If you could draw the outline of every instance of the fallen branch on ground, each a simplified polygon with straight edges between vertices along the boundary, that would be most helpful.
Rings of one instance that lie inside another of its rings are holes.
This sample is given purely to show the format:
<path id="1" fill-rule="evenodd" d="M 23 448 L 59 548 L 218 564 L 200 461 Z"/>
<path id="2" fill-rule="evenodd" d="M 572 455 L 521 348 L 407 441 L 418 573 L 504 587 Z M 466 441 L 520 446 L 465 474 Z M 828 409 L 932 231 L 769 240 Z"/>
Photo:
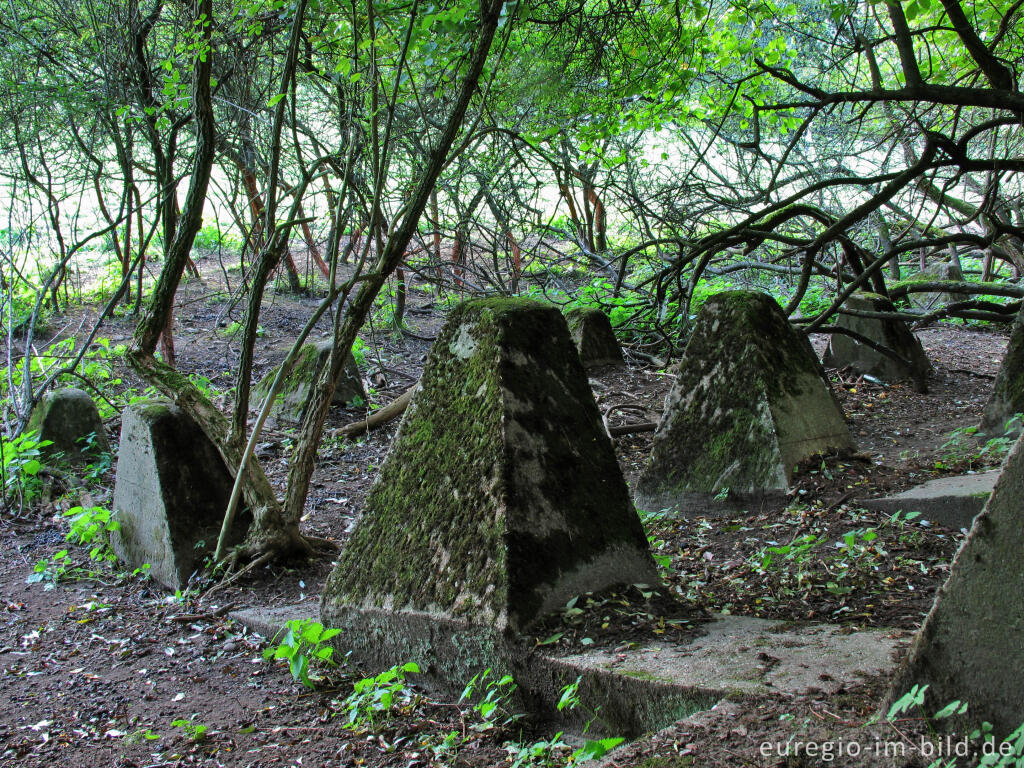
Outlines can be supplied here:
<path id="1" fill-rule="evenodd" d="M 381 426 L 402 414 L 408 405 L 417 384 L 415 384 L 387 405 L 370 414 L 366 419 L 345 426 L 337 429 L 332 433 L 332 437 L 350 437 L 363 434 Z"/>

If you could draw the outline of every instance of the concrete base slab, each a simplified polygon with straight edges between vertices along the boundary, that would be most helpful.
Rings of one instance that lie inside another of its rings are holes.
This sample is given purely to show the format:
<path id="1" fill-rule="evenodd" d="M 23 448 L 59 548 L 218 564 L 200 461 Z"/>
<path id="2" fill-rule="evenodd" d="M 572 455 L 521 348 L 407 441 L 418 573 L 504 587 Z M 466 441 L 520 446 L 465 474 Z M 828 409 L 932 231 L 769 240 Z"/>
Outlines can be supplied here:
<path id="1" fill-rule="evenodd" d="M 814 691 L 831 694 L 862 679 L 891 671 L 895 666 L 895 650 L 909 642 L 910 634 L 897 630 L 851 630 L 837 625 L 807 624 L 740 616 L 719 616 L 704 627 L 705 633 L 684 645 L 652 645 L 630 650 L 628 654 L 598 651 L 550 660 L 570 665 L 582 671 L 599 670 L 721 696 L 733 694 L 760 696 L 776 694 L 799 695 Z"/>
<path id="2" fill-rule="evenodd" d="M 489 667 L 511 673 L 519 684 L 523 706 L 540 717 L 559 721 L 560 728 L 582 728 L 584 721 L 574 722 L 572 713 L 555 711 L 561 688 L 580 677 L 580 697 L 592 709 L 600 706 L 601 724 L 594 724 L 607 734 L 631 737 L 657 730 L 698 711 L 707 709 L 727 696 L 760 697 L 821 692 L 829 695 L 866 677 L 892 674 L 898 650 L 909 643 L 910 634 L 899 630 L 849 630 L 836 625 L 806 624 L 739 616 L 719 616 L 703 626 L 703 633 L 684 644 L 650 644 L 621 653 L 601 649 L 570 656 L 548 656 L 530 644 L 477 627 L 474 641 L 467 644 L 468 628 L 432 625 L 412 638 L 388 638 L 388 643 L 418 657 L 366 658 L 376 650 L 356 637 L 360 623 L 350 620 L 337 640 L 339 656 L 355 648 L 351 659 L 357 663 L 374 663 L 382 668 L 407 661 L 416 661 L 425 672 L 416 682 L 431 690 L 459 696 L 471 673 Z M 308 604 L 264 610 L 241 611 L 231 615 L 242 624 L 270 639 L 288 619 L 308 617 Z M 379 642 L 382 615 L 365 616 Z M 394 624 L 406 631 L 412 629 L 409 615 Z M 447 669 L 457 676 L 453 679 L 430 673 Z"/>
<path id="3" fill-rule="evenodd" d="M 894 496 L 876 499 L 862 499 L 858 502 L 866 508 L 891 514 L 901 509 L 904 513 L 919 512 L 922 518 L 955 529 L 970 527 L 974 517 L 980 512 L 991 493 L 1001 470 L 993 470 L 984 473 L 940 478 L 924 483 Z"/>

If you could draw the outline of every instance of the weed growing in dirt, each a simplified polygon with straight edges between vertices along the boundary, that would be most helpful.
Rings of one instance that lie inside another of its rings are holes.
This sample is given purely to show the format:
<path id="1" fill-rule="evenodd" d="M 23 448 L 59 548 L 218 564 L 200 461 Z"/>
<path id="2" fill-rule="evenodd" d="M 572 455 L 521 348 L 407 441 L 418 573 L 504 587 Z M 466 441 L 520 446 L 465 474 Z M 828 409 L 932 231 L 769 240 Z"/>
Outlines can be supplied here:
<path id="1" fill-rule="evenodd" d="M 161 738 L 160 734 L 155 733 L 149 728 L 141 728 L 125 736 L 126 743 L 134 745 L 137 744 L 141 744 L 147 741 L 159 740 Z"/>
<path id="2" fill-rule="evenodd" d="M 46 558 L 38 560 L 33 569 L 33 573 L 27 577 L 26 582 L 30 584 L 37 583 L 43 583 L 46 590 L 52 590 L 62 581 L 73 568 L 72 561 L 68 549 L 63 549 Z"/>
<path id="3" fill-rule="evenodd" d="M 84 546 L 92 545 L 90 552 L 90 559 L 99 562 L 117 562 L 116 556 L 109 548 L 109 533 L 120 530 L 120 523 L 113 518 L 112 511 L 102 507 L 95 506 L 87 509 L 80 506 L 76 506 L 66 511 L 63 516 L 71 518 L 71 527 L 65 539 L 75 545 Z"/>
<path id="4" fill-rule="evenodd" d="M 189 739 L 195 742 L 200 742 L 205 738 L 208 731 L 208 727 L 201 723 L 195 721 L 196 715 L 192 715 L 189 719 L 177 719 L 170 722 L 173 727 L 181 728 Z"/>
<path id="5" fill-rule="evenodd" d="M 980 727 L 973 729 L 968 736 L 969 741 L 981 745 L 974 751 L 975 757 L 980 752 L 981 758 L 976 765 L 988 768 L 1024 768 L 1024 722 L 1000 743 L 996 743 L 991 723 L 983 722 Z M 930 716 L 925 708 L 925 695 L 929 685 L 915 685 L 891 705 L 885 719 L 899 732 L 898 724 L 902 716 L 916 711 L 919 719 L 924 721 L 937 753 L 941 752 L 942 738 L 935 723 L 954 717 L 965 715 L 968 710 L 968 704 L 956 699 Z M 933 761 L 928 768 L 955 768 L 958 764 L 955 756 L 947 761 L 948 755 Z"/>
<path id="6" fill-rule="evenodd" d="M 374 677 L 364 678 L 353 683 L 353 692 L 341 704 L 341 708 L 348 713 L 347 727 L 353 730 L 373 729 L 377 718 L 390 716 L 393 707 L 413 707 L 417 697 L 407 684 L 406 675 L 420 673 L 419 666 L 411 661 L 388 669 Z"/>
<path id="7" fill-rule="evenodd" d="M 40 440 L 37 431 L 28 431 L 10 440 L 2 441 L 0 468 L 0 479 L 2 483 L 5 506 L 15 500 L 20 504 L 28 504 L 39 497 L 44 484 L 38 474 L 42 468 L 40 449 L 52 444 L 52 441 Z"/>
<path id="8" fill-rule="evenodd" d="M 550 739 L 538 741 L 528 745 L 512 742 L 506 745 L 513 768 L 520 768 L 526 766 L 547 766 L 574 765 L 601 758 L 625 740 L 620 737 L 586 740 L 582 746 L 574 750 L 562 740 L 563 732 L 558 732 Z M 582 677 L 578 677 L 574 682 L 562 688 L 559 702 L 555 705 L 559 712 L 582 708 L 589 716 L 582 731 L 586 734 L 597 717 L 599 710 L 588 710 L 582 703 L 578 692 Z"/>
<path id="9" fill-rule="evenodd" d="M 987 439 L 982 445 L 978 438 L 984 436 L 976 426 L 961 427 L 952 431 L 948 439 L 941 447 L 942 453 L 940 460 L 935 463 L 935 469 L 944 469 L 956 464 L 965 463 L 970 467 L 979 466 L 995 466 L 1001 463 L 1012 447 L 1024 424 L 1024 414 L 1016 413 L 1004 424 L 1004 434 Z"/>
<path id="10" fill-rule="evenodd" d="M 520 719 L 522 715 L 513 713 L 509 706 L 517 687 L 511 675 L 492 676 L 492 669 L 488 668 L 474 676 L 465 687 L 459 699 L 459 703 L 476 700 L 471 709 L 480 717 L 480 722 L 471 725 L 472 729 L 480 732 L 508 726 Z M 478 698 L 478 693 L 482 688 L 482 694 Z"/>
<path id="11" fill-rule="evenodd" d="M 808 533 L 794 538 L 789 544 L 768 546 L 756 553 L 751 560 L 751 567 L 759 573 L 764 573 L 772 569 L 785 571 L 793 573 L 798 586 L 802 586 L 810 577 L 810 567 L 815 558 L 814 550 L 823 542 L 823 538 L 816 534 Z"/>
<path id="12" fill-rule="evenodd" d="M 118 530 L 120 526 L 118 522 L 112 518 L 113 512 L 102 507 L 85 508 L 78 506 L 65 511 L 64 516 L 71 518 L 71 527 L 64 539 L 76 546 L 90 546 L 89 559 L 95 563 L 115 564 L 118 560 L 109 547 L 109 533 Z M 95 579 L 98 574 L 97 570 L 76 565 L 68 549 L 64 549 L 38 561 L 26 581 L 30 584 L 42 583 L 47 590 L 53 589 L 62 581 L 69 579 Z"/>
<path id="13" fill-rule="evenodd" d="M 320 676 L 310 677 L 311 664 L 333 665 L 333 647 L 325 644 L 342 630 L 325 628 L 323 624 L 311 619 L 297 619 L 288 621 L 284 630 L 273 639 L 279 644 L 265 649 L 262 656 L 266 660 L 274 660 L 287 659 L 292 678 L 309 688 L 315 688 L 320 679 Z"/>

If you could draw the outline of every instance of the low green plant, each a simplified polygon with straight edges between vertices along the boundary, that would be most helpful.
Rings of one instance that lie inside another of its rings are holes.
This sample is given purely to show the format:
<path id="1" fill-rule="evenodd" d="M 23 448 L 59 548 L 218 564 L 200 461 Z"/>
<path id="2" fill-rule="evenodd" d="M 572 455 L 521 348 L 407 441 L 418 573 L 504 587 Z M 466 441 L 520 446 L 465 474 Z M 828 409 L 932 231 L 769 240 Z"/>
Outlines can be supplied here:
<path id="1" fill-rule="evenodd" d="M 586 739 L 583 745 L 574 750 L 562 740 L 564 732 L 559 732 L 549 739 L 538 741 L 528 745 L 510 743 L 506 745 L 513 768 L 522 768 L 526 766 L 539 766 L 576 765 L 602 757 L 625 740 L 621 737 L 614 737 L 599 739 Z M 582 703 L 579 693 L 579 688 L 582 678 L 578 677 L 574 682 L 562 687 L 556 708 L 559 712 L 580 708 L 587 709 Z M 589 716 L 583 728 L 583 734 L 588 733 L 592 724 L 598 715 L 599 709 L 588 712 Z"/>
<path id="2" fill-rule="evenodd" d="M 78 506 L 65 511 L 64 516 L 70 518 L 70 529 L 64 539 L 76 546 L 90 546 L 89 558 L 94 562 L 112 564 L 117 562 L 117 557 L 109 548 L 109 533 L 120 529 L 119 523 L 112 518 L 113 514 L 110 510 L 100 507 L 85 508 Z M 81 579 L 95 579 L 98 575 L 97 571 L 84 567 L 76 566 L 69 550 L 63 549 L 36 562 L 32 572 L 26 580 L 28 584 L 42 583 L 47 590 L 54 589 L 60 582 L 70 578 Z"/>
<path id="3" fill-rule="evenodd" d="M 353 691 L 340 705 L 347 714 L 348 721 L 345 727 L 356 730 L 374 727 L 377 720 L 381 717 L 389 717 L 393 707 L 410 703 L 414 696 L 407 684 L 406 675 L 420 673 L 419 666 L 411 661 L 401 665 L 397 665 L 373 677 L 363 678 L 353 684 Z"/>
<path id="4" fill-rule="evenodd" d="M 207 252 L 217 251 L 222 249 L 237 250 L 241 248 L 241 241 L 229 232 L 224 230 L 217 224 L 211 224 L 202 227 L 196 234 L 193 244 L 194 249 Z"/>
<path id="5" fill-rule="evenodd" d="M 71 557 L 68 549 L 63 549 L 46 558 L 38 560 L 33 569 L 33 573 L 27 577 L 26 582 L 30 584 L 43 583 L 45 590 L 52 590 L 62 581 L 73 568 Z"/>
<path id="6" fill-rule="evenodd" d="M 109 546 L 109 533 L 120 530 L 120 523 L 113 518 L 113 512 L 106 508 L 95 506 L 88 508 L 77 506 L 71 508 L 64 513 L 64 517 L 71 517 L 71 527 L 66 537 L 67 541 L 80 546 L 91 546 L 89 559 L 100 562 L 116 562 L 117 558 Z"/>
<path id="7" fill-rule="evenodd" d="M 162 737 L 148 728 L 140 728 L 124 737 L 126 742 L 133 745 L 144 743 L 146 741 L 158 740 Z"/>
<path id="8" fill-rule="evenodd" d="M 814 550 L 824 541 L 820 536 L 813 534 L 804 534 L 793 539 L 789 544 L 769 546 L 762 549 L 752 557 L 751 564 L 754 569 L 763 572 L 773 569 L 785 569 L 794 566 L 802 572 L 814 557 Z"/>
<path id="9" fill-rule="evenodd" d="M 357 337 L 352 344 L 351 351 L 354 359 L 357 365 L 360 369 L 365 369 L 367 363 L 366 358 L 368 348 L 364 341 L 361 338 Z"/>
<path id="10" fill-rule="evenodd" d="M 186 736 L 194 742 L 200 742 L 206 737 L 208 730 L 207 726 L 195 720 L 196 716 L 194 713 L 189 719 L 176 719 L 170 722 L 173 727 L 181 728 L 184 732 Z"/>
<path id="11" fill-rule="evenodd" d="M 29 503 L 38 498 L 42 490 L 43 484 L 39 474 L 43 466 L 41 459 L 41 449 L 52 444 L 52 441 L 39 439 L 38 431 L 26 431 L 10 440 L 2 440 L 0 470 L 5 501 L 14 497 L 24 503 Z"/>
<path id="12" fill-rule="evenodd" d="M 512 676 L 507 674 L 499 677 L 492 674 L 492 669 L 488 668 L 474 676 L 465 687 L 459 699 L 459 703 L 466 701 L 472 702 L 472 710 L 479 716 L 480 721 L 471 725 L 472 729 L 480 732 L 507 726 L 520 719 L 522 715 L 513 713 L 509 706 L 517 687 Z"/>
<path id="13" fill-rule="evenodd" d="M 969 732 L 968 740 L 982 743 L 981 758 L 976 765 L 987 768 L 1024 768 L 1024 722 L 997 745 L 991 723 L 983 721 L 980 726 Z M 969 704 L 956 699 L 930 715 L 925 707 L 925 695 L 930 685 L 915 685 L 892 704 L 885 719 L 894 725 L 902 715 L 915 712 L 924 722 L 932 739 L 937 745 L 941 745 L 941 738 L 936 723 L 952 717 L 966 715 Z M 957 768 L 956 757 L 947 761 L 945 757 L 932 761 L 928 768 Z"/>
<path id="14" fill-rule="evenodd" d="M 1017 413 L 1005 422 L 1003 434 L 989 438 L 981 444 L 978 437 L 983 435 L 976 426 L 961 427 L 952 431 L 947 440 L 941 447 L 941 458 L 935 465 L 937 469 L 944 469 L 950 464 L 966 462 L 970 465 L 980 464 L 993 465 L 1000 463 L 1012 447 L 1024 424 L 1024 414 Z"/>
<path id="15" fill-rule="evenodd" d="M 309 688 L 315 688 L 320 678 L 310 674 L 312 664 L 327 666 L 333 664 L 333 648 L 325 643 L 340 633 L 339 629 L 326 628 L 322 623 L 311 619 L 298 619 L 288 621 L 284 629 L 274 639 L 278 644 L 264 650 L 263 655 L 264 660 L 287 660 L 290 672 L 296 681 Z"/>

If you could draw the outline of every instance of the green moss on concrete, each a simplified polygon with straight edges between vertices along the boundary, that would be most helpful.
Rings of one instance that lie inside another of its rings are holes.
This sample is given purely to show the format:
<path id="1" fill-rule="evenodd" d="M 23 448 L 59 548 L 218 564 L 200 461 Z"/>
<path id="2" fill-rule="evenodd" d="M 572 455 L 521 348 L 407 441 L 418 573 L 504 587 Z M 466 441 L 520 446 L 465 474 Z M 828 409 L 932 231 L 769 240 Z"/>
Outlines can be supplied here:
<path id="1" fill-rule="evenodd" d="M 455 308 L 430 352 L 421 384 L 401 426 L 390 455 L 368 497 L 366 509 L 325 588 L 325 612 L 329 603 L 423 611 L 437 611 L 476 622 L 519 627 L 529 622 L 544 605 L 547 586 L 613 546 L 625 546 L 646 556 L 646 540 L 631 504 L 584 375 L 557 309 L 523 299 L 484 299 Z"/>
<path id="2" fill-rule="evenodd" d="M 779 422 L 799 421 L 804 415 L 783 412 L 794 403 L 822 409 L 825 432 L 836 431 L 835 447 L 849 447 L 849 438 L 841 414 L 825 383 L 822 369 L 806 337 L 793 329 L 773 297 L 757 292 L 738 291 L 718 294 L 703 305 L 680 365 L 678 378 L 668 398 L 665 415 L 653 448 L 651 461 L 639 482 L 639 496 L 653 500 L 688 493 L 716 493 L 725 488 L 742 493 L 785 488 L 794 462 L 793 445 L 804 438 Z"/>

